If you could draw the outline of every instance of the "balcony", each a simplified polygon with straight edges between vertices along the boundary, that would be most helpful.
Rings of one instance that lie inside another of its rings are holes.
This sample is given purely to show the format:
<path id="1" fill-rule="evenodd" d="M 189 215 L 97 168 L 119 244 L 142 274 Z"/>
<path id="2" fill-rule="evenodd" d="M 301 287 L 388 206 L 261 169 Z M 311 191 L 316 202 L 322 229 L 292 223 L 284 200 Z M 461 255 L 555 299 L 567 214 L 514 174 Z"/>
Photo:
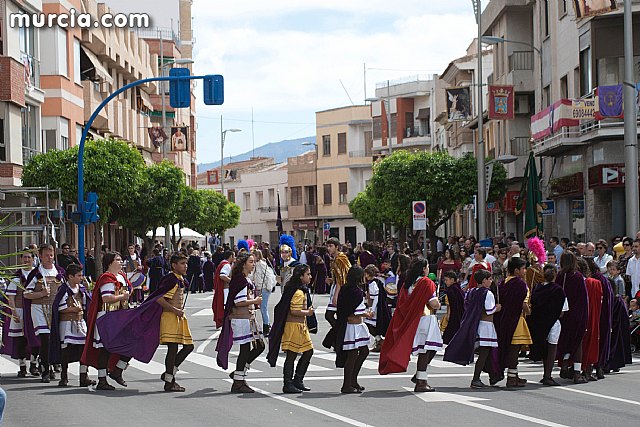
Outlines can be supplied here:
<path id="1" fill-rule="evenodd" d="M 371 157 L 372 155 L 372 151 L 370 150 L 361 150 L 359 151 L 353 151 L 349 152 L 349 158 L 356 158 Z"/>
<path id="2" fill-rule="evenodd" d="M 277 218 L 278 206 L 263 206 L 256 209 L 259 211 L 259 219 L 263 221 L 276 220 Z M 288 218 L 288 206 L 282 206 L 282 204 L 280 208 L 282 219 L 285 220 Z"/>
<path id="3" fill-rule="evenodd" d="M 405 147 L 431 145 L 431 136 L 429 128 L 416 123 L 414 126 L 410 126 L 405 128 L 403 138 L 402 146 Z"/>
<path id="4" fill-rule="evenodd" d="M 277 214 L 278 207 L 276 206 L 262 206 L 264 207 L 259 207 L 258 209 L 261 213 L 265 213 L 276 212 Z M 280 208 L 281 212 L 289 211 L 288 210 L 288 206 L 282 206 L 281 204 Z"/>
<path id="5" fill-rule="evenodd" d="M 516 92 L 531 92 L 535 90 L 533 74 L 534 68 L 534 51 L 514 51 L 509 57 L 509 72 L 506 83 L 514 86 Z"/>
<path id="6" fill-rule="evenodd" d="M 510 154 L 514 156 L 528 156 L 531 149 L 530 141 L 530 137 L 515 137 L 510 139 Z"/>
<path id="7" fill-rule="evenodd" d="M 23 166 L 25 166 L 37 155 L 41 153 L 36 149 L 29 147 L 22 146 L 23 162 Z"/>
<path id="8" fill-rule="evenodd" d="M 305 205 L 305 217 L 314 217 L 318 215 L 318 206 L 316 205 Z"/>

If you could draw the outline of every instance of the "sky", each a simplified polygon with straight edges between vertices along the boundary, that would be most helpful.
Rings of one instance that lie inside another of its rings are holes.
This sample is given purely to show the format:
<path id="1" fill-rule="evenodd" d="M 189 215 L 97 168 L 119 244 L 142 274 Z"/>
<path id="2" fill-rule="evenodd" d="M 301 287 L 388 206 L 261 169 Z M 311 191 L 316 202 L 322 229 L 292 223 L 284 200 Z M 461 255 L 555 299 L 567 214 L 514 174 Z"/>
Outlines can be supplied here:
<path id="1" fill-rule="evenodd" d="M 224 129 L 238 128 L 243 132 L 226 133 L 224 157 L 240 154 L 270 142 L 315 135 L 315 112 L 344 106 L 364 104 L 366 63 L 366 95 L 373 98 L 376 83 L 411 76 L 441 73 L 452 60 L 463 55 L 478 32 L 470 0 L 309 0 L 194 0 L 192 12 L 195 41 L 194 74 L 223 74 L 225 81 L 225 101 L 223 106 L 207 106 L 203 104 L 200 84 L 196 90 L 197 104 L 198 164 L 220 160 L 220 119 L 222 115 Z M 252 133 L 252 110 L 254 121 Z"/>

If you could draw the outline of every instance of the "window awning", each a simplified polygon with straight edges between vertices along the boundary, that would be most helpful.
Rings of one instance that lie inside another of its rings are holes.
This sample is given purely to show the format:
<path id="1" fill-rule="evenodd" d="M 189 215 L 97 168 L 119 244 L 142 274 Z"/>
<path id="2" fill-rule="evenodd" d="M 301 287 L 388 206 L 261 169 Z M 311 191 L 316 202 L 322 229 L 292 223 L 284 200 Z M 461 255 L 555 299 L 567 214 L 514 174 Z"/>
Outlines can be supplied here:
<path id="1" fill-rule="evenodd" d="M 419 109 L 418 116 L 417 114 L 416 119 L 422 120 L 424 119 L 425 120 L 430 118 L 430 108 L 426 108 L 422 109 Z"/>
<path id="2" fill-rule="evenodd" d="M 153 109 L 153 105 L 150 97 L 142 88 L 138 88 L 138 92 L 143 103 L 146 106 L 150 109 Z"/>
<path id="3" fill-rule="evenodd" d="M 86 55 L 93 65 L 95 69 L 96 76 L 107 82 L 113 86 L 114 80 L 110 75 L 108 71 L 102 64 L 95 54 L 84 48 L 82 50 Z"/>

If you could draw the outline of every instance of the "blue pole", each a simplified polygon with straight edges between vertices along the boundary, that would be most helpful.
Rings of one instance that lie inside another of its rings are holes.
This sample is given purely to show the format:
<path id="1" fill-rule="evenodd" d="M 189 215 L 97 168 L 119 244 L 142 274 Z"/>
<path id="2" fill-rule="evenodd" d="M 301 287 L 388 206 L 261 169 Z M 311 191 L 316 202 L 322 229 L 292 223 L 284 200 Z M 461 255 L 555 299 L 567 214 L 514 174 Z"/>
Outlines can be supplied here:
<path id="1" fill-rule="evenodd" d="M 114 98 L 121 93 L 129 89 L 145 83 L 156 81 L 166 81 L 189 80 L 204 79 L 205 76 L 167 76 L 165 77 L 156 77 L 139 80 L 128 84 L 117 90 L 107 97 L 95 110 L 85 125 L 80 142 L 78 157 L 78 208 L 80 212 L 84 212 L 84 184 L 83 180 L 84 176 L 84 147 L 87 136 L 92 124 L 102 109 Z M 78 244 L 79 260 L 86 270 L 85 259 L 85 224 L 82 218 L 82 222 L 78 224 Z"/>

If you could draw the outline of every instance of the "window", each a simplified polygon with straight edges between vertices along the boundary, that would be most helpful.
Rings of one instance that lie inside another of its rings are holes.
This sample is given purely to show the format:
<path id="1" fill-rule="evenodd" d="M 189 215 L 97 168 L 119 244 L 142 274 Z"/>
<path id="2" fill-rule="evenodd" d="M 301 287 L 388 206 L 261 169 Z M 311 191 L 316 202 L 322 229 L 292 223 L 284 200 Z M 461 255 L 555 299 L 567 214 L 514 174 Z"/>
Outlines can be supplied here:
<path id="1" fill-rule="evenodd" d="M 558 14 L 560 18 L 564 17 L 567 13 L 567 0 L 559 0 L 558 3 Z"/>
<path id="2" fill-rule="evenodd" d="M 381 140 L 382 138 L 382 120 L 381 116 L 379 116 L 373 118 L 373 139 L 377 140 Z"/>
<path id="3" fill-rule="evenodd" d="M 346 182 L 342 182 L 340 183 L 339 184 L 339 202 L 340 204 L 344 204 L 348 203 L 347 198 L 347 184 Z"/>
<path id="4" fill-rule="evenodd" d="M 597 59 L 597 75 L 598 85 L 617 85 L 618 83 L 623 81 L 624 69 L 624 57 L 606 57 Z"/>
<path id="5" fill-rule="evenodd" d="M 268 189 L 268 205 L 271 206 L 275 206 L 275 190 L 273 189 Z M 285 200 L 287 200 L 286 197 L 285 195 Z"/>
<path id="6" fill-rule="evenodd" d="M 302 198 L 302 187 L 298 186 L 299 187 L 292 187 L 290 192 L 291 194 L 291 203 L 290 201 L 291 206 L 301 206 L 303 201 Z"/>
<path id="7" fill-rule="evenodd" d="M 580 67 L 576 67 L 574 70 L 573 85 L 574 87 L 572 97 L 575 98 L 579 97 L 580 91 Z"/>
<path id="8" fill-rule="evenodd" d="M 258 191 L 260 192 L 256 192 L 257 208 L 259 209 L 264 207 L 264 196 L 262 191 Z"/>
<path id="9" fill-rule="evenodd" d="M 68 58 L 67 31 L 59 28 L 55 28 L 57 44 L 56 48 L 57 52 L 57 69 L 55 74 L 63 75 L 64 76 L 68 76 Z M 74 60 L 78 63 L 77 67 L 80 68 L 79 63 L 79 56 L 77 61 L 74 54 Z"/>
<path id="10" fill-rule="evenodd" d="M 543 88 L 543 107 L 545 108 L 549 106 L 551 104 L 550 99 L 550 86 L 547 86 Z"/>
<path id="11" fill-rule="evenodd" d="M 331 205 L 332 203 L 332 192 L 331 185 L 330 183 L 328 184 L 324 184 L 323 188 L 324 192 L 324 202 L 322 202 L 326 205 Z"/>
<path id="12" fill-rule="evenodd" d="M 542 25 L 543 29 L 543 33 L 545 37 L 548 37 L 550 33 L 548 32 L 550 31 L 549 26 L 550 22 L 549 21 L 549 2 L 548 0 L 544 0 L 541 5 L 543 14 L 543 20 Z"/>
<path id="13" fill-rule="evenodd" d="M 330 156 L 331 152 L 331 140 L 330 135 L 324 135 L 322 136 L 323 156 Z"/>
<path id="14" fill-rule="evenodd" d="M 251 205 L 250 198 L 250 193 L 246 192 L 247 193 L 243 193 L 243 196 L 244 210 L 247 211 L 251 209 L 250 203 Z"/>
<path id="15" fill-rule="evenodd" d="M 227 197 L 230 202 L 235 203 L 235 190 L 228 190 Z"/>
<path id="16" fill-rule="evenodd" d="M 560 93 L 561 99 L 567 99 L 569 98 L 568 85 L 568 76 L 566 75 L 560 79 Z"/>
<path id="17" fill-rule="evenodd" d="M 37 107 L 26 104 L 26 106 L 21 108 L 22 128 L 23 164 L 26 164 L 35 155 L 39 153 L 39 150 L 37 138 L 37 119 L 38 115 L 37 111 Z"/>
<path id="18" fill-rule="evenodd" d="M 371 131 L 366 131 L 364 132 L 365 146 L 365 156 L 371 156 L 372 152 L 373 140 Z"/>
<path id="19" fill-rule="evenodd" d="M 338 133 L 338 154 L 346 154 L 347 150 L 347 137 L 346 133 Z"/>
<path id="20" fill-rule="evenodd" d="M 61 141 L 60 148 L 61 150 L 65 150 L 69 148 L 69 120 L 65 118 L 61 118 L 60 121 L 60 132 L 61 138 L 60 143 Z"/>
<path id="21" fill-rule="evenodd" d="M 0 161 L 5 161 L 7 160 L 6 153 L 5 132 L 4 134 L 4 119 L 0 119 Z"/>
<path id="22" fill-rule="evenodd" d="M 580 52 L 580 97 L 588 94 L 593 90 L 592 83 L 592 72 L 591 51 L 590 46 Z"/>
<path id="23" fill-rule="evenodd" d="M 82 78 L 80 75 L 80 40 L 76 39 L 73 39 L 73 81 L 80 85 L 82 82 Z"/>
<path id="24" fill-rule="evenodd" d="M 79 145 L 80 143 L 83 131 L 83 127 L 80 125 L 76 125 L 76 136 L 75 134 L 76 140 L 76 145 Z"/>
<path id="25" fill-rule="evenodd" d="M 396 136 L 397 136 L 397 114 L 395 113 L 393 114 L 391 114 L 391 133 L 390 137 L 393 138 Z"/>

